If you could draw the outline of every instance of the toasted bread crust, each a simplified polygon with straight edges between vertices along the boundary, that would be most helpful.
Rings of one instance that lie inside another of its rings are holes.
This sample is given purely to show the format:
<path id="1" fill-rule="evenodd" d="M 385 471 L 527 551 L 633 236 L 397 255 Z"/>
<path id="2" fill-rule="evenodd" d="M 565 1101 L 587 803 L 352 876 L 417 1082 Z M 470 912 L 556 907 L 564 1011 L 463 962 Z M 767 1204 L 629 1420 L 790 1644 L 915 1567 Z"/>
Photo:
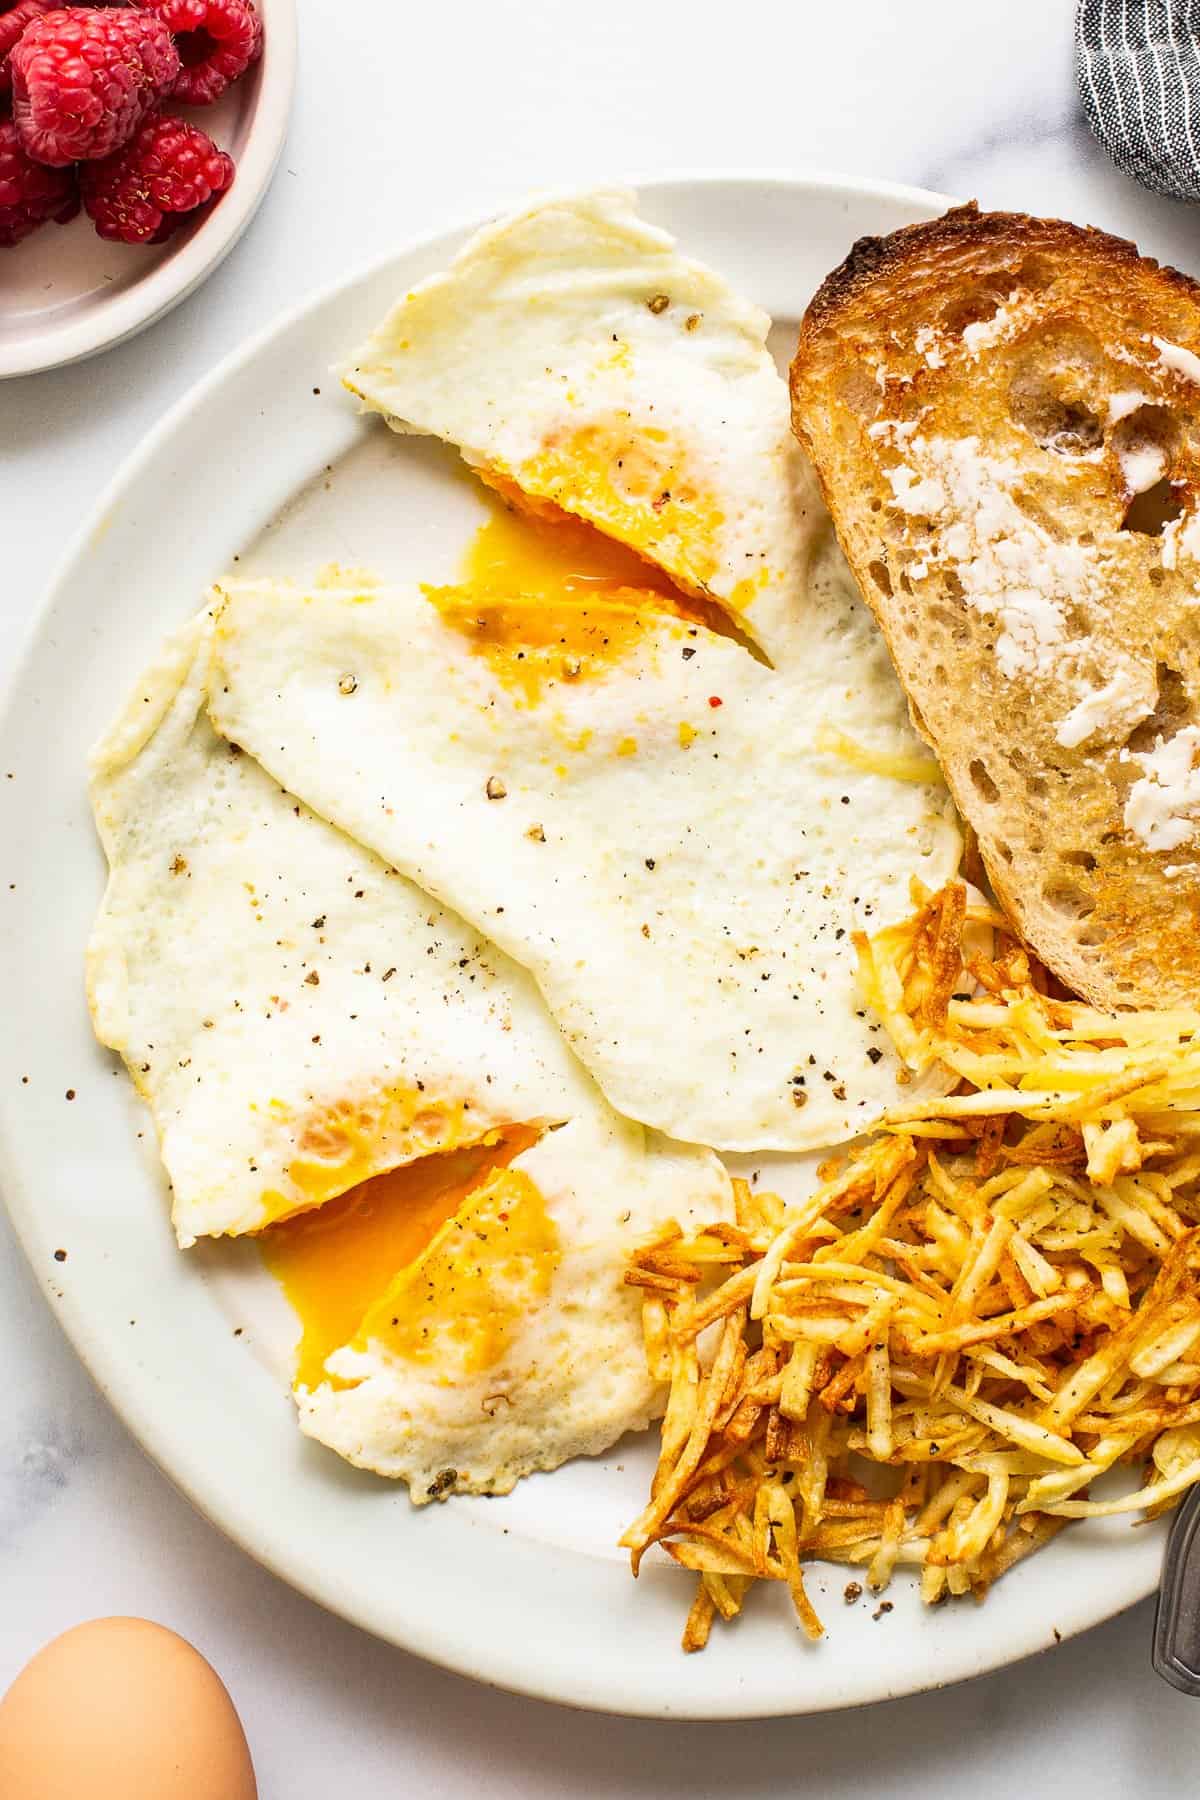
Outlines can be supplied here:
<path id="1" fill-rule="evenodd" d="M 1200 283 L 1185 273 L 1141 254 L 1132 241 L 1063 220 L 1042 219 L 1019 213 L 981 212 L 972 200 L 930 221 L 903 227 L 885 237 L 866 236 L 855 241 L 843 262 L 830 272 L 805 311 L 801 335 L 801 350 L 829 320 L 852 306 L 873 287 L 882 298 L 878 284 L 904 277 L 925 263 L 965 249 L 974 257 L 987 247 L 1003 255 L 1008 249 L 1040 249 L 1060 256 L 1080 252 L 1104 258 L 1114 272 L 1124 267 L 1145 274 L 1152 271 L 1186 298 L 1200 302 Z"/>
<path id="2" fill-rule="evenodd" d="M 805 315 L 791 375 L 794 428 L 814 462 L 844 550 L 883 630 L 922 732 L 940 757 L 957 804 L 975 831 L 995 892 L 1025 936 L 1067 984 L 1101 1006 L 1200 1003 L 1200 776 L 1190 766 L 1200 755 L 1200 284 L 1098 230 L 1013 214 L 981 214 L 973 204 L 881 239 L 861 239 L 822 285 Z"/>

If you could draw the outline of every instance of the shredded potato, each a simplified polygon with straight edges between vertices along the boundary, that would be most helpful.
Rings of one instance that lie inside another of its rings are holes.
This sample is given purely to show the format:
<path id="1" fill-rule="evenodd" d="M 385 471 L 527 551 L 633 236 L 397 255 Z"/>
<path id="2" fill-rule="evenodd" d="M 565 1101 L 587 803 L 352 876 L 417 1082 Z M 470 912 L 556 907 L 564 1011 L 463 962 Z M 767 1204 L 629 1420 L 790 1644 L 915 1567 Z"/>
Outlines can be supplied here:
<path id="1" fill-rule="evenodd" d="M 650 1370 L 671 1385 L 650 1502 L 623 1536 L 635 1572 L 654 1543 L 700 1578 L 682 1640 L 686 1651 L 703 1648 L 715 1619 L 735 1616 L 756 1578 L 786 1582 L 803 1632 L 815 1640 L 824 1630 L 805 1591 L 803 1564 L 816 1560 L 852 1565 L 879 1592 L 898 1568 L 917 1569 L 926 1602 L 969 1592 L 981 1599 L 993 1581 L 1075 1518 L 1167 1510 L 1200 1473 L 1200 1012 L 1103 1013 L 1063 997 L 999 916 L 955 884 L 928 898 L 908 922 L 857 943 L 863 991 L 913 1073 L 941 1072 L 937 1095 L 895 1107 L 874 1134 L 822 1168 L 816 1193 L 794 1206 L 735 1181 L 737 1223 L 686 1238 L 675 1225 L 637 1251 L 625 1279 L 642 1290 Z M 1147 1466 L 1142 1485 L 1103 1501 L 1089 1498 L 1090 1484 L 1120 1464 Z"/>

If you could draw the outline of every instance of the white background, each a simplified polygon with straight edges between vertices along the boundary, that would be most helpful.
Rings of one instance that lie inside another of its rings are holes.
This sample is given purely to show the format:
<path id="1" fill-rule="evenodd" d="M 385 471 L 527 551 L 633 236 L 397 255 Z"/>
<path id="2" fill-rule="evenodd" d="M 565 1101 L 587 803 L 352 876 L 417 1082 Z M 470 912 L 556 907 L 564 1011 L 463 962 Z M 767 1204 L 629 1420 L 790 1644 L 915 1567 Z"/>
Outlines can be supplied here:
<path id="1" fill-rule="evenodd" d="M 286 307 L 414 236 L 503 207 L 533 187 L 683 170 L 834 170 L 895 179 L 1031 211 L 1054 211 L 1136 237 L 1147 252 L 1200 269 L 1197 212 L 1148 196 L 1113 172 L 1086 133 L 1074 98 L 1069 0 L 608 0 L 596 7 L 555 0 L 472 0 L 411 6 L 406 0 L 302 0 L 301 72 L 292 130 L 273 189 L 243 244 L 198 294 L 144 337 L 88 365 L 0 385 L 0 675 L 6 673 L 67 534 L 150 424 L 223 354 Z M 0 1221 L 0 1689 L 49 1636 L 88 1616 L 117 1612 L 153 1616 L 192 1638 L 227 1679 L 247 1727 L 265 1800 L 321 1800 L 337 1794 L 680 1796 L 785 1794 L 921 1796 L 1176 1795 L 1193 1785 L 1200 1714 L 1150 1674 L 1148 1606 L 1035 1661 L 963 1687 L 850 1715 L 756 1725 L 669 1726 L 571 1714 L 469 1685 L 369 1639 L 288 1591 L 218 1537 L 146 1462 L 68 1351 Z M 223 504 L 217 493 L 189 496 L 189 506 Z"/>

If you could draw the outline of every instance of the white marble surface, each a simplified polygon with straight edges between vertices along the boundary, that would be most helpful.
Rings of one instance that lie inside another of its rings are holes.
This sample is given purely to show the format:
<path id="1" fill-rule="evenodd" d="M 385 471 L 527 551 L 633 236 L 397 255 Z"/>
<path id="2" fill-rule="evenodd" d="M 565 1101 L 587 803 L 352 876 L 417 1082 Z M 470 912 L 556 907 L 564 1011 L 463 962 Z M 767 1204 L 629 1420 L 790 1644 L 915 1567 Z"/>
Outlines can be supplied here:
<path id="1" fill-rule="evenodd" d="M 276 184 L 248 238 L 203 290 L 151 333 L 96 363 L 0 386 L 0 671 L 8 667 L 67 530 L 152 421 L 218 358 L 276 312 L 407 237 L 501 206 L 533 186 L 682 169 L 829 169 L 895 178 L 1026 210 L 1054 210 L 1135 236 L 1150 253 L 1200 268 L 1198 214 L 1142 193 L 1111 170 L 1082 127 L 1072 90 L 1070 0 L 862 0 L 830 6 L 809 0 L 613 0 L 594 8 L 555 0 L 474 0 L 412 8 L 391 0 L 302 0 L 302 70 L 293 128 Z M 970 1685 L 848 1716 L 761 1725 L 663 1726 L 574 1715 L 472 1686 L 370 1640 L 291 1593 L 218 1537 L 146 1462 L 66 1347 L 0 1223 L 0 1687 L 47 1637 L 85 1617 L 120 1611 L 156 1617 L 191 1637 L 226 1676 L 247 1724 L 265 1800 L 322 1800 L 336 1792 L 615 1796 L 866 1792 L 938 1800 L 968 1787 L 979 1800 L 1012 1793 L 1167 1796 L 1185 1791 L 1200 1715 L 1153 1677 L 1147 1663 L 1150 1611 L 1145 1606 L 1053 1654 Z"/>

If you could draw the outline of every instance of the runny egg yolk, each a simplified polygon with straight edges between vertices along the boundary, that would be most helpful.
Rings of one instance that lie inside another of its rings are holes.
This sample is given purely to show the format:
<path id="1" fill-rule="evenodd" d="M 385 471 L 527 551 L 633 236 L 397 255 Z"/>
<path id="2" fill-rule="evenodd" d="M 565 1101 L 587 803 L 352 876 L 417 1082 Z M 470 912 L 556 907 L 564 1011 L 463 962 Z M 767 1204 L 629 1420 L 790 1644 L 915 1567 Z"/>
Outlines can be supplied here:
<path id="1" fill-rule="evenodd" d="M 672 569 L 680 584 L 704 598 L 720 566 L 719 547 L 726 518 L 686 443 L 657 428 L 632 425 L 628 419 L 597 419 L 550 434 L 537 454 L 514 472 L 523 491 L 595 522 L 601 529 Z"/>
<path id="2" fill-rule="evenodd" d="M 424 1253 L 401 1272 L 364 1318 L 355 1344 L 359 1350 L 378 1343 L 407 1363 L 433 1370 L 443 1384 L 490 1369 L 499 1363 L 519 1327 L 548 1297 L 561 1254 L 559 1232 L 541 1190 L 525 1170 L 496 1169 L 439 1231 Z"/>
<path id="3" fill-rule="evenodd" d="M 579 520 L 548 508 L 535 512 L 498 510 L 480 527 L 468 549 L 458 584 L 425 592 L 446 622 L 466 636 L 504 686 L 530 706 L 540 700 L 548 687 L 587 679 L 618 663 L 641 642 L 646 624 L 668 612 L 690 622 L 700 616 L 694 604 L 684 599 L 666 577 L 629 550 Z"/>
<path id="4" fill-rule="evenodd" d="M 612 596 L 623 590 L 632 590 L 646 601 L 656 596 L 674 608 L 682 600 L 679 591 L 664 574 L 634 552 L 583 521 L 548 506 L 532 511 L 520 503 L 497 510 L 476 532 L 463 561 L 461 583 L 476 592 L 509 596 L 517 594 L 549 604 Z"/>
<path id="5" fill-rule="evenodd" d="M 324 1362 L 333 1350 L 353 1340 L 364 1318 L 401 1272 L 419 1256 L 472 1192 L 536 1141 L 538 1133 L 529 1127 L 513 1126 L 494 1142 L 425 1157 L 370 1179 L 323 1206 L 267 1228 L 257 1238 L 266 1267 L 278 1281 L 302 1323 L 295 1378 L 298 1384 L 315 1388 L 324 1378 Z"/>

